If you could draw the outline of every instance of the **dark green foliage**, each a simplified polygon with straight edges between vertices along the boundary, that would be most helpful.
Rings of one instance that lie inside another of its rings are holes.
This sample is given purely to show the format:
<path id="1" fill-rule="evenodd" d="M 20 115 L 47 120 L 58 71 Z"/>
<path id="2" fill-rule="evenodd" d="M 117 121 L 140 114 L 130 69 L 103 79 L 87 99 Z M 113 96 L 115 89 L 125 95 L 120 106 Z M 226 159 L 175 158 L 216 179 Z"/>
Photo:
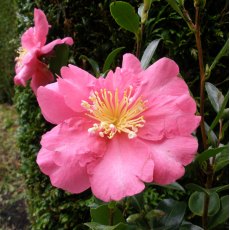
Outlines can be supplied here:
<path id="1" fill-rule="evenodd" d="M 13 89 L 14 62 L 16 47 L 16 42 L 15 38 L 17 38 L 17 30 L 16 9 L 16 5 L 14 0 L 1 0 L 0 3 L 0 54 L 1 52 L 0 59 L 0 103 L 12 103 Z"/>

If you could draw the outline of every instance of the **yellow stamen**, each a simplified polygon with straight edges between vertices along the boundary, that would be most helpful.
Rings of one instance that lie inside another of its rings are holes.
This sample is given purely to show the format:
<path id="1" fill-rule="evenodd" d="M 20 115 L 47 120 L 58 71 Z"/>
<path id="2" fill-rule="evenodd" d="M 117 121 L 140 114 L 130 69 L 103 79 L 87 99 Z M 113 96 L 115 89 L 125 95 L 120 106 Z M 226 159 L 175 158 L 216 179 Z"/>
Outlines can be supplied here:
<path id="1" fill-rule="evenodd" d="M 22 64 L 24 57 L 27 53 L 28 52 L 25 48 L 21 47 L 19 47 L 17 51 L 17 52 L 19 55 L 19 56 L 15 58 L 15 62 L 16 61 L 18 66 L 22 66 L 24 64 Z"/>
<path id="2" fill-rule="evenodd" d="M 132 139 L 137 136 L 138 129 L 144 126 L 145 121 L 141 113 L 146 110 L 146 105 L 147 101 L 143 101 L 141 97 L 137 98 L 133 103 L 131 97 L 133 88 L 131 86 L 125 90 L 121 99 L 120 98 L 119 91 L 117 88 L 114 93 L 105 89 L 101 89 L 99 92 L 95 91 L 90 95 L 89 100 L 92 102 L 82 101 L 81 106 L 85 108 L 89 113 L 86 113 L 87 116 L 97 121 L 99 123 L 94 123 L 93 127 L 89 128 L 87 132 L 94 134 L 97 132 L 99 136 L 103 137 L 106 136 L 111 140 L 115 135 L 115 134 L 124 132 L 128 134 L 128 138 Z"/>

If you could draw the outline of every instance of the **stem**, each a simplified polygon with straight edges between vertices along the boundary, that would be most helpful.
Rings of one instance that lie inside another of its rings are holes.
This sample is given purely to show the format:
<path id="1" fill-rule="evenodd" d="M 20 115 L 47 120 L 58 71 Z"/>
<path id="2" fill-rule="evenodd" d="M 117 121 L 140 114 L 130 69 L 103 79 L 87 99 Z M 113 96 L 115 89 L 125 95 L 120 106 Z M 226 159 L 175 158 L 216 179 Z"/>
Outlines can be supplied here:
<path id="1" fill-rule="evenodd" d="M 202 139 L 203 144 L 203 148 L 204 150 L 207 149 L 207 139 L 205 131 L 204 120 L 204 98 L 205 78 L 205 74 L 203 60 L 203 54 L 201 42 L 200 33 L 200 20 L 199 7 L 196 7 L 195 27 L 196 28 L 195 31 L 196 44 L 198 51 L 198 55 L 200 74 L 200 109 L 201 123 L 200 123 Z"/>
<path id="2" fill-rule="evenodd" d="M 112 226 L 113 224 L 113 220 L 114 214 L 113 216 L 114 212 L 114 209 L 113 208 L 109 208 L 109 225 Z"/>
<path id="3" fill-rule="evenodd" d="M 207 149 L 207 139 L 205 131 L 204 118 L 204 104 L 205 96 L 204 98 L 205 78 L 205 74 L 203 60 L 203 54 L 201 42 L 200 29 L 200 16 L 199 7 L 195 7 L 196 12 L 195 19 L 195 32 L 196 44 L 198 51 L 199 68 L 200 72 L 200 109 L 201 123 L 200 123 L 202 139 L 203 147 L 204 150 Z M 209 203 L 210 199 L 209 195 L 205 193 L 204 206 L 204 210 L 202 218 L 202 223 L 204 230 L 208 230 L 208 215 Z M 207 173 L 207 178 L 205 186 L 208 189 L 212 187 L 213 179 L 213 168 L 211 163 L 208 159 L 207 164 L 207 170 L 206 175 Z"/>
<path id="4" fill-rule="evenodd" d="M 144 25 L 145 24 L 141 23 L 141 27 L 139 31 L 140 32 L 136 34 L 136 57 L 139 58 L 140 56 L 141 46 L 143 33 L 144 31 Z"/>

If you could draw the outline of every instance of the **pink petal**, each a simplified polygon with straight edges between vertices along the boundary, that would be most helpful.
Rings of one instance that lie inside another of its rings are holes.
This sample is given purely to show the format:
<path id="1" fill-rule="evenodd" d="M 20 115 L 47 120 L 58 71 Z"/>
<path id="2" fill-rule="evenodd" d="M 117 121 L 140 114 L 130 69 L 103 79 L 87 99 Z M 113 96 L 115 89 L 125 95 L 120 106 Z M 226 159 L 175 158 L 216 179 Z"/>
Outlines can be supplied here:
<path id="1" fill-rule="evenodd" d="M 64 95 L 65 103 L 73 110 L 77 112 L 81 112 L 86 110 L 81 106 L 82 100 L 88 100 L 89 97 L 95 83 L 96 79 L 91 75 L 87 72 L 75 66 L 71 65 L 68 66 L 70 67 L 63 67 L 61 70 L 61 74 L 63 78 L 64 79 L 58 79 L 59 88 L 62 95 Z"/>
<path id="2" fill-rule="evenodd" d="M 93 163 L 88 165 L 88 173 L 90 174 L 90 178 L 91 188 L 94 195 L 98 198 L 102 200 L 107 202 L 111 200 L 119 200 L 127 196 L 131 196 L 140 192 L 143 191 L 144 187 L 145 187 L 143 182 L 148 182 L 152 181 L 153 171 L 154 166 L 153 162 L 150 157 L 148 150 L 148 145 L 145 145 L 140 139 L 131 140 L 124 136 L 120 136 L 119 138 L 115 138 L 110 141 L 106 152 L 103 158 Z"/>
<path id="3" fill-rule="evenodd" d="M 39 61 L 37 61 L 36 65 L 36 69 L 33 73 L 32 80 L 30 85 L 36 96 L 36 93 L 39 86 L 44 86 L 48 84 L 49 83 L 53 82 L 54 80 L 53 74 L 49 71 L 47 65 Z"/>
<path id="4" fill-rule="evenodd" d="M 41 142 L 42 146 L 49 150 L 57 153 L 54 160 L 59 166 L 63 166 L 69 162 L 72 158 L 77 159 L 79 163 L 83 166 L 89 161 L 96 159 L 102 156 L 106 149 L 106 144 L 105 140 L 98 135 L 90 135 L 88 132 L 88 128 L 92 127 L 92 123 L 88 122 L 85 118 L 76 117 L 78 118 L 72 118 L 63 122 L 55 127 L 50 131 L 43 135 Z"/>
<path id="5" fill-rule="evenodd" d="M 45 86 L 47 87 L 39 87 L 37 91 L 37 99 L 43 115 L 47 121 L 54 124 L 58 124 L 69 118 L 70 118 L 76 115 L 76 113 L 70 108 L 65 104 L 64 98 L 60 91 L 58 87 L 58 83 L 54 83 L 50 84 Z"/>
<path id="6" fill-rule="evenodd" d="M 155 88 L 163 86 L 167 84 L 171 79 L 172 78 L 176 77 L 179 73 L 179 69 L 177 64 L 172 60 L 167 58 L 162 58 L 160 59 L 150 66 L 144 71 L 144 78 L 146 78 L 142 80 L 148 81 L 151 86 Z"/>
<path id="7" fill-rule="evenodd" d="M 30 27 L 29 29 L 25 31 L 21 38 L 21 41 L 22 47 L 28 49 L 26 50 L 30 50 L 34 48 L 38 48 L 44 46 L 44 45 L 46 42 L 46 37 L 48 33 L 48 22 L 45 15 L 42 11 L 38 9 L 34 9 L 34 22 L 35 26 L 34 27 Z"/>
<path id="8" fill-rule="evenodd" d="M 54 160 L 57 154 L 57 153 L 48 150 L 44 148 L 42 148 L 39 152 L 37 158 L 37 163 L 39 166 L 42 172 L 50 177 L 51 182 L 53 186 L 57 187 L 72 193 L 79 193 L 84 191 L 90 187 L 90 185 L 87 172 L 86 173 L 86 168 L 79 166 L 78 162 L 73 159 L 69 159 L 69 162 L 62 166 L 61 167 L 56 164 L 55 164 Z"/>
<path id="9" fill-rule="evenodd" d="M 144 127 L 140 128 L 138 132 L 138 136 L 144 139 L 149 140 L 160 140 L 164 137 L 170 137 L 181 135 L 186 136 L 192 133 L 198 126 L 200 121 L 200 117 L 194 115 L 196 109 L 196 105 L 194 100 L 188 95 L 183 95 L 179 97 L 177 96 L 158 96 L 148 102 L 147 107 L 149 108 L 143 112 L 143 116 L 145 121 L 146 121 Z"/>
<path id="10" fill-rule="evenodd" d="M 126 53 L 123 57 L 122 66 L 122 70 L 128 70 L 129 72 L 133 72 L 137 74 L 138 73 L 142 71 L 143 71 L 141 65 L 140 61 L 137 58 L 137 57 L 130 53 Z"/>
<path id="11" fill-rule="evenodd" d="M 69 45 L 73 45 L 73 39 L 71 37 L 67 37 L 63 39 L 57 39 L 47 44 L 40 49 L 40 55 L 45 54 L 46 54 L 52 51 L 56 45 L 64 44 Z"/>
<path id="12" fill-rule="evenodd" d="M 177 76 L 179 73 L 179 69 L 177 65 L 173 60 L 166 58 L 161 58 L 141 73 L 139 78 L 141 82 L 141 86 L 139 89 L 139 94 L 148 99 L 157 95 L 178 95 L 186 93 L 187 94 L 188 92 L 187 87 Z M 178 84 L 178 91 L 177 93 L 177 88 L 174 87 Z"/>
<path id="13" fill-rule="evenodd" d="M 38 43 L 40 48 L 41 47 L 44 46 L 46 42 L 46 38 L 48 33 L 49 27 L 48 22 L 46 16 L 42 10 L 38 9 L 34 9 L 34 25 L 35 23 L 34 30 L 34 40 L 35 44 Z"/>
<path id="14" fill-rule="evenodd" d="M 175 75 L 171 80 L 161 87 L 157 88 L 154 90 L 154 94 L 159 95 L 163 95 L 180 96 L 185 94 L 189 94 L 189 92 L 188 87 L 184 80 L 180 78 Z"/>
<path id="15" fill-rule="evenodd" d="M 194 137 L 190 136 L 184 137 L 179 136 L 170 139 L 166 139 L 158 142 L 151 142 L 151 146 L 154 163 L 154 170 L 153 181 L 160 184 L 167 184 L 175 182 L 178 179 L 183 176 L 184 172 L 184 166 L 188 165 L 194 158 L 197 151 L 198 146 L 198 142 Z"/>
<path id="16" fill-rule="evenodd" d="M 35 43 L 34 38 L 34 29 L 35 28 L 31 27 L 29 29 L 24 32 L 21 38 L 21 41 L 22 47 L 28 50 L 30 50 L 36 47 L 37 47 L 38 44 Z"/>
<path id="17" fill-rule="evenodd" d="M 14 83 L 17 85 L 23 85 L 25 87 L 27 82 L 32 76 L 34 70 L 34 66 L 32 65 L 24 65 L 21 69 L 20 67 L 20 71 L 18 70 L 16 71 L 17 73 L 15 77 L 14 78 Z"/>

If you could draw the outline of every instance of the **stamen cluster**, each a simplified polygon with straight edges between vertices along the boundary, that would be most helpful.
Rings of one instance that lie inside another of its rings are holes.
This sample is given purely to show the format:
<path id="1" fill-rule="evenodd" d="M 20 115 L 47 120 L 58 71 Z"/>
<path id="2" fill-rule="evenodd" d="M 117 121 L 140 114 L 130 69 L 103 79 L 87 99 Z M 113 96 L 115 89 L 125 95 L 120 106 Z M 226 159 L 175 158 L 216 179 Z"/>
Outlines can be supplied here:
<path id="1" fill-rule="evenodd" d="M 147 101 L 143 101 L 141 96 L 134 101 L 131 99 L 133 87 L 131 86 L 125 90 L 124 89 L 123 96 L 119 99 L 119 90 L 117 89 L 113 92 L 106 89 L 101 89 L 99 92 L 95 91 L 90 95 L 89 99 L 92 103 L 83 100 L 81 104 L 89 113 L 86 113 L 86 115 L 99 122 L 93 124 L 93 127 L 89 128 L 88 132 L 93 134 L 97 132 L 101 137 L 107 136 L 111 140 L 115 135 L 115 134 L 124 132 L 128 134 L 128 138 L 132 139 L 137 136 L 138 129 L 144 126 L 145 121 L 141 113 L 146 110 L 146 105 Z"/>

